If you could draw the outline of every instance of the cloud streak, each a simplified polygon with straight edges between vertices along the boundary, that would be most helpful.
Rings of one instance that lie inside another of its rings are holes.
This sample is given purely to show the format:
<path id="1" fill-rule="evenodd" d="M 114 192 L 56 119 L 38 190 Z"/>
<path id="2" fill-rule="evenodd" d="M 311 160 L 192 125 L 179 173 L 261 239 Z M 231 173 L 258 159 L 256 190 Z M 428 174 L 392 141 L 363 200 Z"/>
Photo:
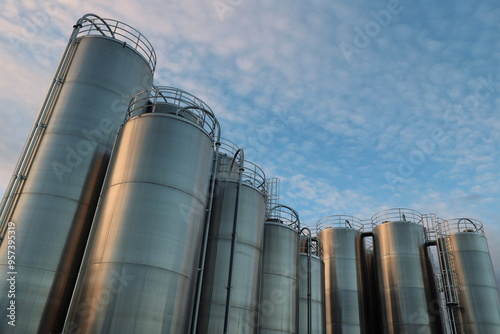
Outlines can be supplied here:
<path id="1" fill-rule="evenodd" d="M 364 219 L 381 210 L 392 207 L 411 207 L 424 212 L 434 212 L 444 218 L 466 215 L 483 220 L 493 250 L 498 248 L 493 240 L 500 238 L 499 214 L 495 205 L 500 199 L 499 162 L 500 121 L 497 112 L 500 102 L 499 45 L 497 41 L 500 11 L 495 1 L 484 1 L 478 4 L 471 0 L 456 2 L 375 1 L 358 0 L 351 2 L 316 0 L 311 2 L 219 1 L 230 7 L 221 18 L 212 0 L 194 0 L 173 3 L 155 0 L 144 3 L 132 0 L 102 2 L 90 0 L 82 4 L 67 0 L 35 1 L 7 0 L 0 18 L 0 103 L 2 141 L 0 145 L 0 191 L 4 190 L 74 24 L 79 17 L 88 12 L 126 22 L 144 34 L 155 47 L 158 57 L 155 84 L 179 87 L 201 98 L 210 105 L 221 122 L 223 135 L 245 149 L 248 159 L 263 167 L 268 176 L 280 176 L 283 203 L 295 208 L 307 222 L 314 222 L 327 215 L 350 214 Z M 343 44 L 357 48 L 348 61 L 342 49 Z M 493 252 L 496 269 L 500 267 L 500 252 Z M 370 40 L 362 47 L 362 33 Z M 396 178 L 392 184 L 387 179 L 388 173 Z"/>

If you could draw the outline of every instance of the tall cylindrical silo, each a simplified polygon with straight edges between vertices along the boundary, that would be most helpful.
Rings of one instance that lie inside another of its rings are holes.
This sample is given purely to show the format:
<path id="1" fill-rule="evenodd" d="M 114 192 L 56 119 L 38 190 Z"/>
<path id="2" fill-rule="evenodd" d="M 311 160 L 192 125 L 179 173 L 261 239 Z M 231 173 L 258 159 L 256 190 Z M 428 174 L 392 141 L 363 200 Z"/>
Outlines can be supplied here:
<path id="1" fill-rule="evenodd" d="M 301 233 L 301 237 L 298 273 L 298 285 L 299 293 L 298 318 L 299 320 L 298 333 L 303 334 L 325 334 L 325 296 L 324 273 L 324 264 L 322 258 L 322 246 L 320 241 L 316 237 L 312 237 L 310 233 Z"/>
<path id="2" fill-rule="evenodd" d="M 298 270 L 300 220 L 296 211 L 286 206 L 278 205 L 270 210 L 264 228 L 264 245 L 260 309 L 259 334 L 298 333 Z"/>
<path id="3" fill-rule="evenodd" d="M 381 325 L 383 332 L 388 334 L 411 333 L 441 333 L 439 302 L 436 289 L 435 280 L 427 252 L 426 237 L 421 215 L 417 211 L 406 209 L 391 209 L 376 214 L 372 217 L 374 253 L 378 280 L 382 319 Z"/>
<path id="4" fill-rule="evenodd" d="M 449 237 L 445 238 L 447 250 L 449 254 L 448 259 L 453 261 L 453 269 L 455 273 L 458 294 L 457 321 L 458 333 L 487 334 L 500 333 L 500 300 L 492 263 L 482 223 L 476 220 L 467 218 L 459 218 L 445 221 L 446 231 Z"/>
<path id="5" fill-rule="evenodd" d="M 325 265 L 325 296 L 326 318 L 326 334 L 341 333 L 362 333 L 363 326 L 362 281 L 360 248 L 362 224 L 358 218 L 342 215 L 323 217 L 317 224 L 317 236 L 323 244 L 323 258 Z"/>
<path id="6" fill-rule="evenodd" d="M 116 143 L 75 290 L 65 325 L 65 331 L 83 333 L 154 333 L 185 334 L 189 330 L 196 276 L 201 248 L 201 242 L 208 202 L 210 182 L 214 157 L 214 142 L 218 140 L 218 123 L 209 108 L 202 101 L 183 91 L 167 87 L 159 87 L 141 94 L 130 104 L 128 119 L 121 129 Z"/>
<path id="7" fill-rule="evenodd" d="M 244 159 L 242 151 L 232 146 L 226 141 L 222 141 L 219 153 L 219 161 L 206 255 L 198 316 L 196 320 L 196 333 L 256 333 L 257 329 L 258 306 L 262 260 L 263 235 L 267 187 L 264 173 L 259 167 Z"/>
<path id="8" fill-rule="evenodd" d="M 137 31 L 124 23 L 87 14 L 78 21 L 55 74 L 54 79 L 14 173 L 1 206 L 0 219 L 3 238 L 8 221 L 15 228 L 16 248 L 15 270 L 9 268 L 6 255 L 0 258 L 0 290 L 5 291 L 6 278 L 12 270 L 17 273 L 15 279 L 16 333 L 39 333 L 60 332 L 78 271 L 117 131 L 124 118 L 128 101 L 139 91 L 150 88 L 156 59 L 154 51 L 149 42 Z M 0 332 L 5 333 L 15 329 L 2 320 L 0 324 Z M 7 294 L 0 294 L 0 305 L 6 308 L 10 301 Z M 4 241 L 0 247 L 0 254 L 7 254 L 9 244 Z"/>

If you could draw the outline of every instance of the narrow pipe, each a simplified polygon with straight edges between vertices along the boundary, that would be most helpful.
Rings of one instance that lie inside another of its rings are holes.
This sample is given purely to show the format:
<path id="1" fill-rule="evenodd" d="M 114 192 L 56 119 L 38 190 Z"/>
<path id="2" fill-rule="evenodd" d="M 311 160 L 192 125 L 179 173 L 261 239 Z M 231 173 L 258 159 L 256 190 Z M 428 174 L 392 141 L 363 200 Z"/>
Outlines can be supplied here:
<path id="1" fill-rule="evenodd" d="M 233 266 L 235 249 L 238 215 L 239 206 L 240 198 L 240 194 L 244 169 L 243 167 L 244 161 L 244 152 L 242 149 L 238 149 L 233 158 L 233 162 L 236 161 L 238 154 L 240 154 L 241 164 L 239 170 L 238 180 L 235 203 L 232 232 L 229 266 L 228 280 L 227 287 L 226 302 L 225 309 L 224 326 L 223 333 L 226 334 L 228 333 L 228 328 L 230 308 L 231 297 Z"/>
<path id="2" fill-rule="evenodd" d="M 205 268 L 205 264 L 211 217 L 212 211 L 212 207 L 215 191 L 215 185 L 219 154 L 219 148 L 221 144 L 220 139 L 220 126 L 216 119 L 214 118 L 216 122 L 215 126 L 217 127 L 217 138 L 215 143 L 215 147 L 213 163 L 211 184 L 210 187 L 209 202 L 207 210 L 202 245 L 202 251 L 199 268 L 197 282 L 197 287 L 195 293 L 195 300 L 193 313 L 191 333 L 195 334 L 197 329 L 198 320 L 202 288 L 203 286 L 203 276 Z"/>
<path id="3" fill-rule="evenodd" d="M 312 242 L 312 238 L 310 228 L 305 227 L 300 230 L 301 235 L 304 230 L 305 230 L 309 233 L 306 235 L 307 239 L 306 247 L 307 247 L 307 285 L 307 308 L 308 306 L 307 315 L 307 334 L 312 334 L 312 298 L 311 293 L 312 289 L 311 266 L 311 258 L 312 254 L 311 252 Z"/>

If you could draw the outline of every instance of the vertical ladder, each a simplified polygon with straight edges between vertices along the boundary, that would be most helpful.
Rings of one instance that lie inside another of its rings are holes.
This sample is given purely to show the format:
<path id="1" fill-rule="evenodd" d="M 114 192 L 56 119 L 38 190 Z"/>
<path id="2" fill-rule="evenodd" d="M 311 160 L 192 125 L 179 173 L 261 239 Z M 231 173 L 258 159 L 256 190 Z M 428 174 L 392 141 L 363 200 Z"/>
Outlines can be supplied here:
<path id="1" fill-rule="evenodd" d="M 272 209 L 277 207 L 279 203 L 279 193 L 280 179 L 275 177 L 267 179 L 268 187 L 268 191 L 266 203 L 266 218 L 277 218 L 279 217 L 274 217 L 273 214 L 277 216 L 278 215 L 280 214 L 276 213 L 271 213 Z"/>
<path id="2" fill-rule="evenodd" d="M 440 219 L 437 219 L 437 229 L 439 238 L 437 244 L 438 255 L 442 278 L 442 285 L 444 296 L 447 313 L 447 321 L 448 327 L 452 334 L 458 333 L 458 325 L 457 312 L 459 304 L 458 289 L 454 259 L 450 246 L 449 234 L 445 226 L 446 222 Z"/>

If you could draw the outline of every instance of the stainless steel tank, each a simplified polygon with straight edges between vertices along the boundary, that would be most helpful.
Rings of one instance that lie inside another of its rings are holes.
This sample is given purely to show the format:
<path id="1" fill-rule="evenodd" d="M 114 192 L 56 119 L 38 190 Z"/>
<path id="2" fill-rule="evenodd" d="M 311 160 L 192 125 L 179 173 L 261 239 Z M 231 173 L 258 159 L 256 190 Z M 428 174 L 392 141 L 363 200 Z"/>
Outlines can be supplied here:
<path id="1" fill-rule="evenodd" d="M 208 106 L 190 94 L 174 88 L 157 87 L 152 90 L 139 94 L 131 104 L 128 119 L 120 130 L 89 239 L 81 269 L 64 328 L 68 333 L 157 333 L 184 334 L 189 331 L 194 289 L 200 254 L 202 237 L 208 203 L 210 182 L 214 155 L 214 142 L 218 141 L 218 123 Z"/>
<path id="2" fill-rule="evenodd" d="M 6 278 L 11 276 L 9 272 L 15 271 L 15 298 L 16 327 L 9 326 L 5 320 L 0 322 L 0 333 L 52 333 L 60 332 L 74 285 L 116 134 L 126 112 L 128 101 L 138 92 L 151 87 L 155 61 L 155 53 L 149 42 L 137 31 L 124 23 L 87 14 L 78 21 L 55 74 L 53 82 L 19 161 L 0 208 L 1 235 L 5 238 L 0 247 L 0 254 L 7 254 L 8 248 L 6 229 L 9 221 L 15 226 L 15 270 L 8 267 L 7 256 L 0 257 L 0 291 L 7 291 Z M 10 303 L 7 293 L 1 293 L 0 304 L 3 308 Z"/>
<path id="3" fill-rule="evenodd" d="M 227 141 L 223 141 L 219 153 L 219 161 L 211 219 L 198 316 L 196 320 L 196 333 L 256 333 L 257 327 L 263 240 L 267 186 L 264 173 L 260 168 L 237 154 L 240 150 Z"/>
<path id="4" fill-rule="evenodd" d="M 445 221 L 447 236 L 446 241 L 450 255 L 448 258 L 453 261 L 452 267 L 455 273 L 458 295 L 458 314 L 457 325 L 459 333 L 476 334 L 487 334 L 500 333 L 500 300 L 491 259 L 482 223 L 476 220 L 467 218 L 459 218 Z"/>
<path id="5" fill-rule="evenodd" d="M 298 333 L 303 334 L 325 334 L 325 305 L 324 264 L 322 258 L 322 246 L 320 241 L 316 237 L 312 237 L 310 233 L 301 233 L 301 243 L 299 260 L 298 279 L 299 298 L 298 313 Z"/>
<path id="6" fill-rule="evenodd" d="M 259 334 L 282 333 L 298 333 L 298 266 L 300 221 L 296 211 L 286 206 L 279 205 L 270 209 L 270 213 L 266 221 L 264 231 L 264 245 L 262 279 L 262 285 L 260 305 Z"/>
<path id="7" fill-rule="evenodd" d="M 326 318 L 326 333 L 362 333 L 363 319 L 361 261 L 360 249 L 362 224 L 360 219 L 350 216 L 339 215 L 322 218 L 317 224 L 317 236 L 323 245 L 323 258 L 325 265 L 325 296 Z"/>
<path id="8" fill-rule="evenodd" d="M 405 209 L 390 209 L 376 214 L 372 217 L 374 253 L 377 272 L 382 316 L 381 326 L 384 333 L 398 334 L 403 333 L 441 333 L 439 305 L 434 277 L 427 252 L 426 237 L 421 214 L 413 210 Z"/>

